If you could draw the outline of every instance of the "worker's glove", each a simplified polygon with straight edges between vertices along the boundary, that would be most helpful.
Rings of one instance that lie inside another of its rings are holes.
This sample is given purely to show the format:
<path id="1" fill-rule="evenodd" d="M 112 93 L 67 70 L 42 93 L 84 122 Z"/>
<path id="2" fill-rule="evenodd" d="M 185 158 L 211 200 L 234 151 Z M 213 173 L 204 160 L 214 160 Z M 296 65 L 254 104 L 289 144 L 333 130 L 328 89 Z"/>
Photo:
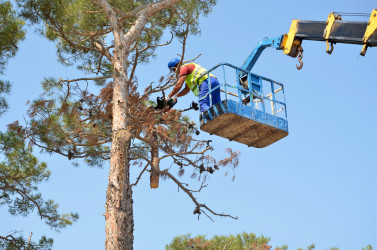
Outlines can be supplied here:
<path id="1" fill-rule="evenodd" d="M 157 97 L 157 102 L 156 100 L 157 105 L 155 107 L 156 110 L 162 110 L 166 105 L 166 103 L 165 98 L 161 97 Z"/>
<path id="2" fill-rule="evenodd" d="M 171 97 L 173 98 L 168 98 L 170 99 L 166 102 L 166 106 L 168 106 L 170 110 L 177 102 L 177 97 L 175 96 Z"/>
<path id="3" fill-rule="evenodd" d="M 162 97 L 157 97 L 157 105 L 155 107 L 156 110 L 161 110 L 165 108 L 167 106 L 169 111 L 177 102 L 177 97 L 175 96 L 172 98 L 170 98 L 166 96 L 164 98 Z"/>

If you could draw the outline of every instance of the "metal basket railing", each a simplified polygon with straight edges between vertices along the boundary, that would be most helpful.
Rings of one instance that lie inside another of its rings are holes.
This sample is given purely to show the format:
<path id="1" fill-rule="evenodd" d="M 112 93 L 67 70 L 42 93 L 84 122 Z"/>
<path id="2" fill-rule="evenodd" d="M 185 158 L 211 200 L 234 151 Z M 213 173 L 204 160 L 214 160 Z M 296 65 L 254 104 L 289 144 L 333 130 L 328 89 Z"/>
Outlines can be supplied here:
<path id="1" fill-rule="evenodd" d="M 211 107 L 213 105 L 211 93 L 219 88 L 224 95 L 226 101 L 232 97 L 236 99 L 236 101 L 242 104 L 275 116 L 278 116 L 287 120 L 286 104 L 283 84 L 265 77 L 254 74 L 236 66 L 226 63 L 220 63 L 209 70 L 200 76 L 199 79 L 206 75 L 209 77 L 208 84 L 208 94 L 198 99 L 200 101 L 209 95 L 209 102 Z M 210 73 L 217 76 L 220 70 L 223 80 L 219 79 L 220 84 L 212 89 L 211 84 Z M 226 73 L 229 69 L 235 72 L 235 77 L 233 77 L 229 80 Z M 270 106 L 265 105 L 270 101 Z M 215 75 L 214 71 L 218 72 Z"/>

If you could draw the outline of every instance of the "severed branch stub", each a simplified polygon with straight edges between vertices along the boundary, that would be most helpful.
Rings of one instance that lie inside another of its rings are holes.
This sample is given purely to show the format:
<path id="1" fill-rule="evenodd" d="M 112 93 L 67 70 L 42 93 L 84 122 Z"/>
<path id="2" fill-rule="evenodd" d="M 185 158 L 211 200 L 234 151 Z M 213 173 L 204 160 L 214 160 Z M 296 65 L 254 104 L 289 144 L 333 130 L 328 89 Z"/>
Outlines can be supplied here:
<path id="1" fill-rule="evenodd" d="M 206 210 L 213 215 L 223 217 L 228 217 L 237 220 L 238 218 L 231 215 L 226 214 L 222 213 L 217 213 L 215 212 L 206 205 L 204 204 L 200 204 L 197 200 L 192 193 L 195 192 L 184 187 L 184 185 L 178 180 L 166 169 L 162 171 L 160 171 L 160 175 L 163 175 L 168 177 L 175 182 L 178 186 L 180 188 L 190 197 L 195 204 L 196 206 L 193 212 L 193 215 L 198 214 L 198 220 L 199 218 L 201 213 L 205 214 L 209 219 L 213 220 L 206 212 Z M 204 186 L 202 185 L 200 189 L 201 190 Z"/>

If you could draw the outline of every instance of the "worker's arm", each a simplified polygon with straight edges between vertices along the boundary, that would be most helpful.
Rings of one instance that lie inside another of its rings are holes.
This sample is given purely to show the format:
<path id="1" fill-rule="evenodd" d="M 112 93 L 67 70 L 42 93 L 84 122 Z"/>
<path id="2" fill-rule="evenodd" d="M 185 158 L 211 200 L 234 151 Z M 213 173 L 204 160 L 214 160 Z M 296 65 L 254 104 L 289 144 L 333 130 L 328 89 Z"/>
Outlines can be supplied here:
<path id="1" fill-rule="evenodd" d="M 177 97 L 181 97 L 187 94 L 188 92 L 189 94 L 190 89 L 187 84 L 185 84 L 185 88 L 180 92 L 177 94 Z"/>
<path id="2" fill-rule="evenodd" d="M 181 76 L 178 80 L 172 91 L 168 96 L 168 98 L 170 98 L 174 96 L 179 92 L 183 85 L 187 76 L 185 75 L 183 76 Z M 185 91 L 184 89 L 182 92 Z M 182 96 L 181 94 L 180 96 Z"/>

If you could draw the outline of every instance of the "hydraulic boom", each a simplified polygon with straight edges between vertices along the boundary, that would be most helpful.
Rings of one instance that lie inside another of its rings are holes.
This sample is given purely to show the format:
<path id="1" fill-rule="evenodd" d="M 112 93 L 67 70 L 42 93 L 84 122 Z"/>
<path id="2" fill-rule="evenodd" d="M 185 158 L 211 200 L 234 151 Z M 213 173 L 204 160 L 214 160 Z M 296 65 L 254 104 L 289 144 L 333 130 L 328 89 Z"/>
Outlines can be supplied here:
<path id="1" fill-rule="evenodd" d="M 301 70 L 302 64 L 301 58 L 303 50 L 301 45 L 303 40 L 324 41 L 327 45 L 326 52 L 331 54 L 333 50 L 333 44 L 340 43 L 364 45 L 359 55 L 365 56 L 367 48 L 377 46 L 377 9 L 374 9 L 371 14 L 368 22 L 350 21 L 343 21 L 340 14 L 333 12 L 329 14 L 327 21 L 293 20 L 290 28 L 289 33 L 275 38 L 262 40 L 252 52 L 243 64 L 241 68 L 250 71 L 253 67 L 264 49 L 268 47 L 272 47 L 279 50 L 283 50 L 284 54 L 294 57 L 299 56 L 300 65 L 296 67 Z"/>

